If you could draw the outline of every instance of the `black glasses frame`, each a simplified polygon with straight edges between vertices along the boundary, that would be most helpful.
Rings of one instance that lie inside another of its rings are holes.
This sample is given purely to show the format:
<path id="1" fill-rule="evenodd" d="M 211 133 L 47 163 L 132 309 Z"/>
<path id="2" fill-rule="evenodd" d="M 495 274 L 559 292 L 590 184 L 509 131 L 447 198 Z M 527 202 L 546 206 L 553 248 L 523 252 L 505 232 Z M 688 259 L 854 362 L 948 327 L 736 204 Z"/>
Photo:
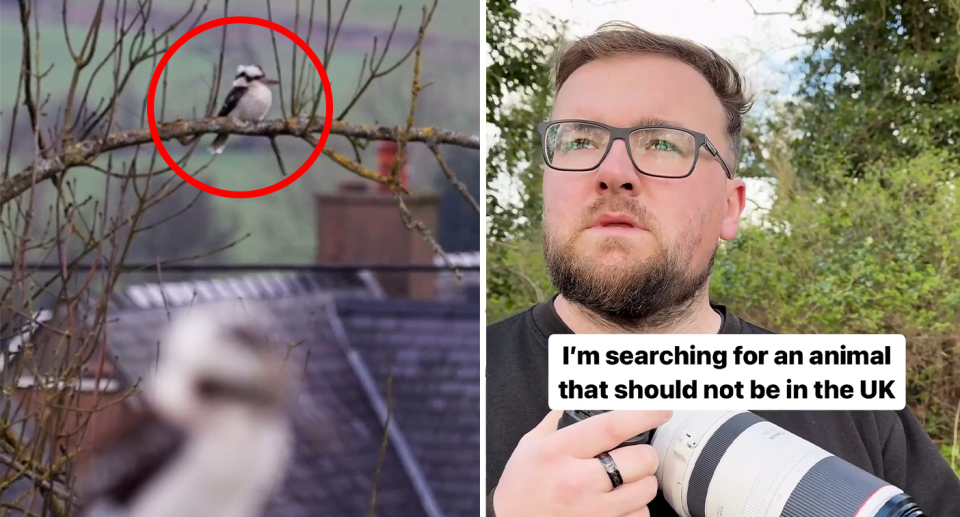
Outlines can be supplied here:
<path id="1" fill-rule="evenodd" d="M 537 127 L 541 145 L 544 162 L 550 167 L 556 170 L 571 172 L 584 172 L 596 169 L 605 160 L 615 140 L 623 140 L 626 144 L 628 155 L 635 169 L 642 174 L 652 177 L 671 179 L 681 179 L 689 177 L 693 172 L 698 162 L 701 147 L 705 147 L 712 156 L 719 161 L 729 179 L 733 178 L 731 171 L 715 147 L 705 134 L 685 128 L 668 125 L 644 125 L 627 128 L 616 127 L 594 121 L 582 119 L 564 119 L 538 123 Z M 631 133 L 643 129 L 670 129 L 684 132 L 693 136 L 695 140 L 695 153 L 693 162 L 689 171 L 684 176 L 663 176 L 649 173 L 644 171 L 637 165 L 629 145 L 629 137 Z M 597 165 L 591 168 L 579 169 L 560 168 L 552 166 L 547 157 L 547 140 L 545 135 L 548 128 L 553 125 L 561 123 L 579 123 L 598 126 L 607 130 L 610 136 L 607 146 Z"/>

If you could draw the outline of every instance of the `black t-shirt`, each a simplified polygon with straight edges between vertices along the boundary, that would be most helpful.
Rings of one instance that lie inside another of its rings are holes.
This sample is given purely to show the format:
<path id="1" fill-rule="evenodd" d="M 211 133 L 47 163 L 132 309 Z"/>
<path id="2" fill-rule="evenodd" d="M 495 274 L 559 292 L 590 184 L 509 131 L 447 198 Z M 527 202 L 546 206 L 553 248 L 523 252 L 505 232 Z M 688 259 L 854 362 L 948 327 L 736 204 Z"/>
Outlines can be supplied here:
<path id="1" fill-rule="evenodd" d="M 899 487 L 912 496 L 928 517 L 960 517 L 960 482 L 911 411 L 907 408 L 899 411 L 753 411 L 759 416 L 886 481 Z M 487 426 L 486 490 L 489 496 L 497 485 L 505 465 L 521 437 L 535 427 L 550 411 L 548 404 L 548 365 L 547 344 L 549 335 L 573 333 L 557 314 L 551 300 L 488 326 L 486 336 Z M 731 313 L 723 305 L 711 304 L 723 319 L 720 334 L 767 334 L 771 332 L 751 324 Z M 677 517 L 659 493 L 649 507 L 651 517 Z M 488 509 L 493 500 L 488 497 Z"/>

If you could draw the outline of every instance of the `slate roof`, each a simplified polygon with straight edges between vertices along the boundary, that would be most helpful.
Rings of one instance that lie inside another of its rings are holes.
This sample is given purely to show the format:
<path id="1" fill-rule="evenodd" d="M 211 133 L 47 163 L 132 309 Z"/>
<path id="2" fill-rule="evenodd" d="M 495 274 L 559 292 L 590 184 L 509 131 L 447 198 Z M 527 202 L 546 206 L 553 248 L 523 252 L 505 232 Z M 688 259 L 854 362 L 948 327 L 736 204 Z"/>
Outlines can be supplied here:
<path id="1" fill-rule="evenodd" d="M 383 292 L 371 272 L 345 270 L 287 274 L 276 273 L 175 282 L 141 284 L 132 286 L 111 297 L 111 308 L 121 310 L 134 309 L 146 309 L 162 307 L 180 307 L 192 304 L 234 298 L 267 300 L 319 291 L 329 292 L 340 298 L 383 298 Z"/>
<path id="2" fill-rule="evenodd" d="M 460 279 L 449 268 L 448 262 L 454 266 L 459 268 L 476 267 L 481 265 L 481 258 L 479 252 L 447 253 L 447 260 L 438 255 L 434 257 L 433 263 L 437 266 L 442 266 L 444 269 L 437 273 L 436 281 L 437 297 L 439 301 L 452 301 L 460 303 L 477 304 L 481 303 L 480 271 L 459 269 Z"/>
<path id="3" fill-rule="evenodd" d="M 392 375 L 392 405 L 395 417 L 420 464 L 445 517 L 471 517 L 480 515 L 480 331 L 480 304 L 457 304 L 400 300 L 361 302 L 337 301 L 338 313 L 345 326 L 351 347 L 358 349 L 370 368 L 381 392 L 386 392 L 388 375 Z"/>
<path id="4" fill-rule="evenodd" d="M 114 298 L 105 331 L 109 353 L 127 384 L 134 384 L 149 373 L 156 360 L 160 335 L 170 313 L 196 304 L 229 299 L 257 298 L 276 316 L 282 340 L 299 344 L 292 357 L 303 376 L 298 411 L 294 418 L 295 457 L 281 488 L 265 513 L 271 517 L 344 516 L 368 515 L 383 435 L 386 371 L 378 350 L 389 346 L 398 359 L 394 389 L 395 410 L 388 444 L 377 482 L 376 516 L 447 517 L 479 514 L 480 488 L 479 469 L 479 346 L 481 315 L 479 304 L 462 307 L 449 303 L 417 303 L 406 300 L 384 300 L 372 277 L 355 277 L 352 282 L 326 282 L 300 275 L 264 276 L 165 285 L 163 298 L 157 287 L 134 286 Z M 383 332 L 391 327 L 395 330 L 389 340 Z"/>
<path id="5" fill-rule="evenodd" d="M 304 297 L 308 298 L 319 293 L 323 296 L 350 299 L 379 299 L 383 293 L 373 276 L 364 272 L 319 272 L 321 273 L 265 274 L 158 284 L 144 284 L 134 285 L 113 295 L 109 303 L 110 313 L 107 319 L 107 345 L 128 385 L 135 385 L 155 366 L 162 329 L 170 319 L 167 312 L 200 304 L 228 300 L 254 300 L 281 307 L 289 300 Z"/>

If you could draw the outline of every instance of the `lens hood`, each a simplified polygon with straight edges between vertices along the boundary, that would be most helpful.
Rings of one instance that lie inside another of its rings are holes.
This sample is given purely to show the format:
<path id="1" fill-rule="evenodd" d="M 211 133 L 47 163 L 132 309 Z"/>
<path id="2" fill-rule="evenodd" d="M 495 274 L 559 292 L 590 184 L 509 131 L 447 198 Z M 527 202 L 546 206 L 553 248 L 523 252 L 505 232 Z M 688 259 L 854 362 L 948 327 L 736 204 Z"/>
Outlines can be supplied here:
<path id="1" fill-rule="evenodd" d="M 898 494 L 893 497 L 876 513 L 874 517 L 922 517 L 925 515 L 911 497 L 905 494 Z"/>

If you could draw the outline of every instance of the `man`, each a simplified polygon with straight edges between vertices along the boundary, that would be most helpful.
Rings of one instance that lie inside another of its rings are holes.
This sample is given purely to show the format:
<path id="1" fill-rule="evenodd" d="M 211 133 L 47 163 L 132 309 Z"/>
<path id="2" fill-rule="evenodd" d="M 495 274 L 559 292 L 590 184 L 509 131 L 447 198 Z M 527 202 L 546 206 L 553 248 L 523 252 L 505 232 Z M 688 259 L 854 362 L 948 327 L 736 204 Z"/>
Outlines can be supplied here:
<path id="1" fill-rule="evenodd" d="M 676 517 L 657 489 L 655 475 L 658 459 L 650 445 L 626 447 L 601 455 L 628 438 L 664 423 L 670 416 L 656 412 L 613 411 L 557 431 L 559 413 L 548 411 L 547 344 L 551 333 L 768 333 L 708 299 L 708 281 L 719 239 L 733 239 L 745 201 L 745 186 L 735 175 L 743 114 L 751 105 L 738 71 L 716 52 L 685 40 L 651 34 L 628 24 L 614 23 L 569 46 L 558 59 L 555 77 L 555 104 L 550 121 L 539 126 L 546 166 L 543 183 L 545 259 L 558 296 L 487 328 L 487 472 L 488 512 L 500 516 Z M 908 408 L 898 412 L 852 412 L 758 411 L 758 415 L 906 491 L 932 517 L 960 516 L 960 483 Z M 624 483 L 615 489 L 606 469 L 614 464 Z"/>

